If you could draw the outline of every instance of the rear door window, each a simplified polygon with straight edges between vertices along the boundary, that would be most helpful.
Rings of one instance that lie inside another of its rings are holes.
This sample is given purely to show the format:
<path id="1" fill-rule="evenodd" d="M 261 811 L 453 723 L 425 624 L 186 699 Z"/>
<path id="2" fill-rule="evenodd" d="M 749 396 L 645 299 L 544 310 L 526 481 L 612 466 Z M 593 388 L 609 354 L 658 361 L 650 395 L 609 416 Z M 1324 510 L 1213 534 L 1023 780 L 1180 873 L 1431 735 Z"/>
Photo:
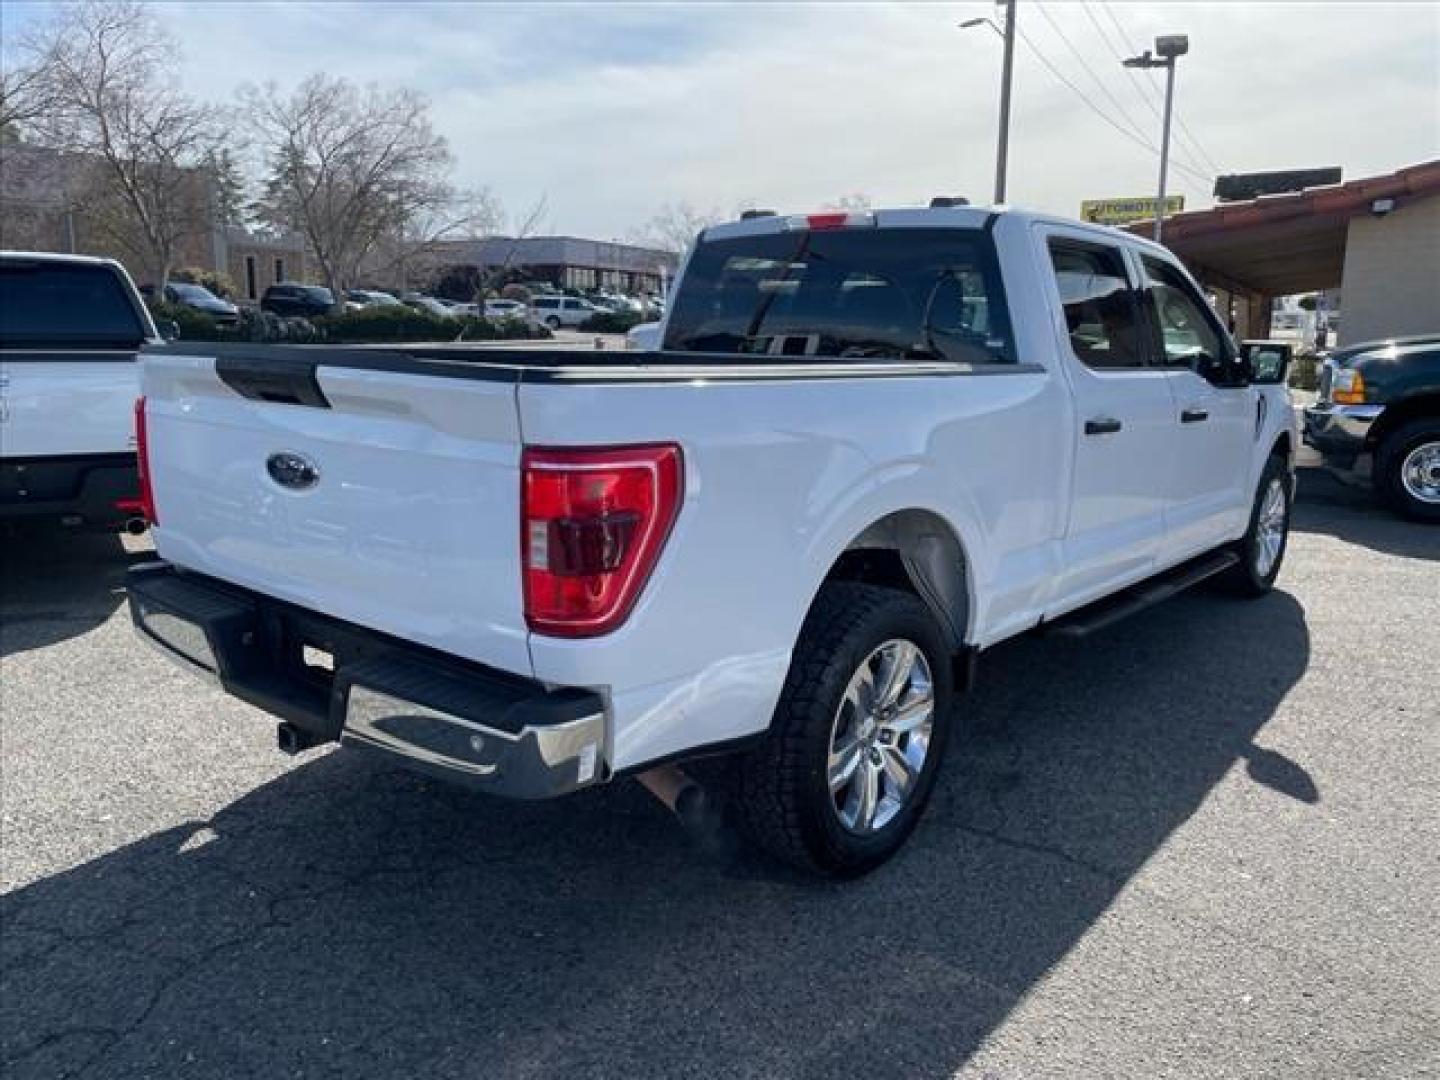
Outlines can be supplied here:
<path id="1" fill-rule="evenodd" d="M 1072 351 L 1078 360 L 1092 368 L 1139 368 L 1146 364 L 1135 293 L 1131 286 L 1121 250 L 1102 245 L 1053 239 L 1050 244 L 1051 259 Z"/>
<path id="2" fill-rule="evenodd" d="M 146 336 L 146 328 L 120 277 L 109 266 L 16 260 L 0 262 L 0 346 L 13 348 L 36 347 L 136 349 Z"/>
<path id="3" fill-rule="evenodd" d="M 1015 358 L 1007 310 L 990 238 L 979 229 L 879 229 L 871 227 L 821 231 L 791 231 L 700 243 L 690 261 L 667 323 L 665 348 L 674 351 L 728 354 L 773 362 L 776 357 L 818 357 L 880 361 L 937 360 L 971 364 L 1013 363 Z"/>

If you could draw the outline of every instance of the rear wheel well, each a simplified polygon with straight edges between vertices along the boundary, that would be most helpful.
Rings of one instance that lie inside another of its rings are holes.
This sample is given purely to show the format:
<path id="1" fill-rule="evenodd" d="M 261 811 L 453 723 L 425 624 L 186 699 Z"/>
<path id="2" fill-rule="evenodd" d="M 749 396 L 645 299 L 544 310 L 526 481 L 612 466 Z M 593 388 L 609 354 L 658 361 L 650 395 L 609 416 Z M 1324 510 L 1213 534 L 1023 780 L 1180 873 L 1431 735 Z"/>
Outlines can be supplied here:
<path id="1" fill-rule="evenodd" d="M 1278 436 L 1271 451 L 1271 456 L 1279 456 L 1284 458 L 1288 463 L 1291 459 L 1293 454 L 1293 445 L 1290 432 L 1285 431 Z"/>
<path id="2" fill-rule="evenodd" d="M 1378 447 L 1391 432 L 1415 420 L 1440 417 L 1440 394 L 1422 394 L 1386 406 L 1367 435 L 1367 442 L 1371 449 Z"/>
<path id="3" fill-rule="evenodd" d="M 969 625 L 970 604 L 968 568 L 962 547 L 953 529 L 939 516 L 924 510 L 907 510 L 890 514 L 869 526 L 849 543 L 826 575 L 826 582 L 841 580 L 855 581 L 913 592 L 930 609 L 952 649 L 963 649 Z"/>

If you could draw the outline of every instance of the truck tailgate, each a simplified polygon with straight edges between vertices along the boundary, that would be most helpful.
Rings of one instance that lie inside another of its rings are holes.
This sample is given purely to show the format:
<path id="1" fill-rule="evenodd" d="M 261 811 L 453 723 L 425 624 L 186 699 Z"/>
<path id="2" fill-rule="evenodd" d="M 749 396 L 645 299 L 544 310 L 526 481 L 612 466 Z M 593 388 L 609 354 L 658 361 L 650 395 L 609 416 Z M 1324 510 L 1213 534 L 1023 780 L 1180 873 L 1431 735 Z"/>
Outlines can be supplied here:
<path id="1" fill-rule="evenodd" d="M 159 555 L 173 563 L 336 617 L 519 674 L 531 674 L 519 566 L 519 433 L 513 373 L 498 369 L 487 378 L 481 365 L 470 365 L 470 377 L 450 378 L 363 367 L 327 366 L 320 350 L 264 348 L 218 361 L 208 347 L 194 347 L 187 356 L 172 351 L 145 355 L 142 388 L 146 398 L 148 453 L 158 521 L 154 536 Z"/>

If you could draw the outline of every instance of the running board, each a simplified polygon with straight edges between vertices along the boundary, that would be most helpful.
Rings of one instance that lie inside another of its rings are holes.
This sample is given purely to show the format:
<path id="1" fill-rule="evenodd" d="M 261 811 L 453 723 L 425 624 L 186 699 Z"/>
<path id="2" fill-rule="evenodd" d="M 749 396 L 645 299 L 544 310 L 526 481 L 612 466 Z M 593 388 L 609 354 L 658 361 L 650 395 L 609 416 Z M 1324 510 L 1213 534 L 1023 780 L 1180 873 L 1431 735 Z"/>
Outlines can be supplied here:
<path id="1" fill-rule="evenodd" d="M 1173 596 L 1214 575 L 1239 563 L 1239 555 L 1232 550 L 1217 551 L 1190 561 L 1111 596 L 1083 607 L 1043 626 L 1043 632 L 1049 635 L 1073 639 L 1086 637 Z"/>

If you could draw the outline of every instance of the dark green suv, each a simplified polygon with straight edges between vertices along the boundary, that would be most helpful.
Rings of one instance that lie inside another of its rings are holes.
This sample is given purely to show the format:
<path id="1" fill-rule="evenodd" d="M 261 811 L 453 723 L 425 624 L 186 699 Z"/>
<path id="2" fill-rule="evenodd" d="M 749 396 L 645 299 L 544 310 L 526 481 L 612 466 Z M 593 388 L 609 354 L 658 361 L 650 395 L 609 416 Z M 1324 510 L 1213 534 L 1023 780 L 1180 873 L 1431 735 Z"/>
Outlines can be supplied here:
<path id="1" fill-rule="evenodd" d="M 1414 520 L 1440 525 L 1440 334 L 1366 343 L 1337 350 L 1327 359 L 1320 372 L 1319 401 L 1304 412 L 1304 441 L 1320 452 L 1329 468 L 1371 478 L 1377 490 L 1396 511 Z"/>

